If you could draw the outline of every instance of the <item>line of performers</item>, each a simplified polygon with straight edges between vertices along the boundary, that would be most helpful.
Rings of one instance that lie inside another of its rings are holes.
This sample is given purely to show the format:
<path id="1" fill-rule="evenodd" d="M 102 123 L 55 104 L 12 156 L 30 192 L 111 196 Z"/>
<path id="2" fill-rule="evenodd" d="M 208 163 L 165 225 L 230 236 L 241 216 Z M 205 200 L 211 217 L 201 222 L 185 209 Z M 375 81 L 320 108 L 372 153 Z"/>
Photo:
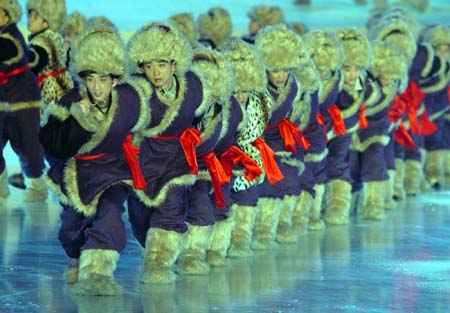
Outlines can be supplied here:
<path id="1" fill-rule="evenodd" d="M 227 10 L 214 7 L 195 21 L 190 13 L 171 16 L 170 22 L 153 22 L 139 28 L 125 45 L 116 27 L 103 18 L 86 24 L 79 13 L 69 16 L 64 24 L 65 8 L 64 2 L 52 0 L 30 0 L 27 4 L 30 39 L 27 45 L 16 24 L 22 14 L 16 0 L 0 0 L 0 88 L 2 145 L 9 141 L 19 158 L 24 177 L 25 201 L 45 201 L 48 188 L 57 195 L 62 208 L 58 239 L 70 261 L 64 275 L 73 293 L 83 295 L 117 295 L 121 289 L 113 274 L 126 241 L 126 230 L 122 216 L 127 211 L 133 234 L 143 249 L 140 279 L 142 283 L 172 283 L 179 275 L 207 275 L 211 266 L 225 266 L 228 258 L 248 258 L 254 250 L 270 250 L 277 244 L 295 243 L 306 231 L 322 230 L 326 225 L 348 224 L 351 216 L 372 220 L 383 220 L 386 210 L 395 208 L 394 200 L 418 194 L 427 185 L 441 189 L 449 175 L 449 78 L 450 30 L 448 26 L 435 25 L 422 29 L 405 11 L 394 9 L 375 15 L 368 21 L 366 31 L 348 27 L 334 32 L 311 30 L 299 35 L 277 7 L 257 6 L 250 10 L 250 34 L 242 38 L 231 38 L 231 20 Z M 1 168 L 0 199 L 4 202 L 8 195 L 6 167 L 2 157 Z M 50 167 L 44 172 L 46 159 Z"/>

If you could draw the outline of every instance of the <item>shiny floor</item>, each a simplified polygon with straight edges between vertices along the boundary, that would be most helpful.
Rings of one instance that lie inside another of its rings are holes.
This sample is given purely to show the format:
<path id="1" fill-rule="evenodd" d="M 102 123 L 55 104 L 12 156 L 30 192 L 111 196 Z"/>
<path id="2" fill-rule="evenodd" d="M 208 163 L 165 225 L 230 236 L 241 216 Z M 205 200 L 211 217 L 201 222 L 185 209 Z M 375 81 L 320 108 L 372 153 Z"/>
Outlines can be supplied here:
<path id="1" fill-rule="evenodd" d="M 322 232 L 312 232 L 303 236 L 298 244 L 279 246 L 273 252 L 256 252 L 253 258 L 244 260 L 231 260 L 227 268 L 213 269 L 210 275 L 205 277 L 180 277 L 175 285 L 167 286 L 144 287 L 139 285 L 140 248 L 130 235 L 128 244 L 121 257 L 116 275 L 125 292 L 121 297 L 75 297 L 67 290 L 61 276 L 66 264 L 65 256 L 56 239 L 59 220 L 59 208 L 54 198 L 49 198 L 46 204 L 32 205 L 22 203 L 22 191 L 11 189 L 12 194 L 7 203 L 0 208 L 0 312 L 99 312 L 103 313 L 120 312 L 370 312 L 450 312 L 450 191 L 428 193 L 401 203 L 397 209 L 389 212 L 386 220 L 381 222 L 369 222 L 356 220 L 349 226 L 328 228 Z"/>

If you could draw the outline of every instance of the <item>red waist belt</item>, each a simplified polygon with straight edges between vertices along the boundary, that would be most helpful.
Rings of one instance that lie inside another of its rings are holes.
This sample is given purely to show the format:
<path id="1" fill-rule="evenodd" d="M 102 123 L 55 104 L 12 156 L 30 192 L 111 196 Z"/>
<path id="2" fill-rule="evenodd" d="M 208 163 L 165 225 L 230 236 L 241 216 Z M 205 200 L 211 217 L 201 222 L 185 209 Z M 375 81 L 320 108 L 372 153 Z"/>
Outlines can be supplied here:
<path id="1" fill-rule="evenodd" d="M 346 130 L 346 128 L 344 120 L 339 109 L 336 104 L 333 104 L 328 110 L 332 120 L 332 125 L 334 133 L 338 136 L 344 134 Z"/>
<path id="2" fill-rule="evenodd" d="M 192 128 L 186 128 L 180 135 L 166 136 L 155 136 L 151 138 L 166 140 L 178 138 L 183 151 L 187 162 L 190 169 L 190 173 L 197 175 L 198 173 L 198 167 L 197 158 L 196 154 L 195 147 L 196 146 L 200 145 L 202 141 L 200 137 L 200 131 L 196 129 Z"/>
<path id="3" fill-rule="evenodd" d="M 404 113 L 406 109 L 406 103 L 399 96 L 395 96 L 391 106 L 390 107 L 388 111 L 388 113 L 389 119 L 391 123 L 395 123 L 400 120 L 401 120 Z"/>
<path id="4" fill-rule="evenodd" d="M 260 153 L 266 176 L 269 182 L 274 185 L 278 183 L 284 179 L 284 176 L 279 168 L 275 159 L 275 155 L 273 151 L 261 137 L 258 137 L 255 141 L 251 143 Z"/>
<path id="5" fill-rule="evenodd" d="M 25 65 L 12 71 L 7 73 L 1 72 L 0 73 L 0 85 L 3 85 L 9 82 L 9 78 L 10 78 L 17 75 L 27 71 L 30 69 L 28 65 Z"/>
<path id="6" fill-rule="evenodd" d="M 284 142 L 285 150 L 293 153 L 297 153 L 296 152 L 295 144 L 296 145 L 306 150 L 310 147 L 310 143 L 297 126 L 288 119 L 285 118 L 275 126 L 267 126 L 266 129 L 278 128 L 281 136 Z"/>
<path id="7" fill-rule="evenodd" d="M 324 133 L 326 142 L 328 142 L 327 131 L 325 123 L 325 119 L 323 115 L 322 115 L 320 111 L 317 114 L 316 118 L 316 122 L 319 124 L 322 129 L 323 133 Z"/>
<path id="8" fill-rule="evenodd" d="M 416 147 L 414 142 L 404 125 L 403 123 L 400 123 L 399 127 L 395 130 L 394 135 L 394 140 L 399 144 L 411 150 L 415 150 Z"/>
<path id="9" fill-rule="evenodd" d="M 368 122 L 366 117 L 364 113 L 364 111 L 368 108 L 364 105 L 362 105 L 359 110 L 359 129 L 363 129 L 368 128 Z"/>
<path id="10" fill-rule="evenodd" d="M 226 173 L 222 166 L 221 162 L 218 159 L 213 152 L 209 152 L 201 157 L 202 160 L 205 164 L 208 171 L 210 175 L 215 197 L 215 200 L 217 208 L 224 208 L 226 203 L 224 197 L 221 187 L 222 185 L 230 182 L 230 177 Z"/>
<path id="11" fill-rule="evenodd" d="M 244 168 L 244 175 L 246 179 L 250 182 L 262 174 L 262 170 L 257 164 L 257 163 L 241 150 L 236 146 L 232 146 L 224 152 L 218 157 L 226 174 L 231 178 L 233 165 L 241 163 Z"/>
<path id="12" fill-rule="evenodd" d="M 121 147 L 124 153 L 127 163 L 132 175 L 133 184 L 136 189 L 141 190 L 146 187 L 146 182 L 143 176 L 138 160 L 137 155 L 140 149 L 132 145 L 132 135 L 128 134 L 126 138 Z M 104 157 L 107 153 L 98 153 L 100 154 L 88 155 L 74 155 L 75 159 L 80 160 L 91 160 L 98 159 Z"/>
<path id="13" fill-rule="evenodd" d="M 54 77 L 58 76 L 58 75 L 62 74 L 68 70 L 65 68 L 45 74 L 39 75 L 37 77 L 39 88 L 42 88 L 43 81 L 47 78 Z"/>

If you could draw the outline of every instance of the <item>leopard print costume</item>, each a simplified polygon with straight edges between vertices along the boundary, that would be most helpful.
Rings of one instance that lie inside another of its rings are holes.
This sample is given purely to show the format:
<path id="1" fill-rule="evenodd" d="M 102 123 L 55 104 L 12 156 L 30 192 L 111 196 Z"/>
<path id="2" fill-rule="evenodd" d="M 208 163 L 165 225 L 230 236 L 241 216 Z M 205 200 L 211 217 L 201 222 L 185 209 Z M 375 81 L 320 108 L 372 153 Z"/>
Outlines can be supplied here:
<path id="1" fill-rule="evenodd" d="M 31 46 L 38 46 L 44 49 L 48 56 L 49 62 L 38 74 L 37 76 L 44 75 L 64 69 L 66 66 L 66 50 L 64 44 L 64 40 L 60 34 L 48 29 L 47 30 L 33 37 L 30 43 L 30 52 L 36 54 L 36 61 L 33 63 L 38 63 L 38 55 Z M 41 88 L 42 92 L 42 97 L 46 106 L 53 102 L 57 101 L 69 90 L 73 88 L 73 81 L 68 71 L 66 71 L 58 75 L 52 77 L 48 77 L 43 79 Z"/>
<path id="2" fill-rule="evenodd" d="M 238 131 L 236 140 L 241 150 L 249 156 L 262 168 L 263 168 L 261 157 L 259 152 L 251 143 L 262 135 L 268 121 L 270 109 L 273 105 L 270 95 L 267 93 L 250 92 L 248 101 L 244 110 L 243 111 L 244 116 L 242 122 L 238 127 Z M 261 183 L 264 179 L 264 175 L 261 175 L 256 179 L 251 182 L 248 181 L 242 173 L 236 177 L 233 186 L 233 191 L 238 192 L 249 188 L 250 186 Z"/>

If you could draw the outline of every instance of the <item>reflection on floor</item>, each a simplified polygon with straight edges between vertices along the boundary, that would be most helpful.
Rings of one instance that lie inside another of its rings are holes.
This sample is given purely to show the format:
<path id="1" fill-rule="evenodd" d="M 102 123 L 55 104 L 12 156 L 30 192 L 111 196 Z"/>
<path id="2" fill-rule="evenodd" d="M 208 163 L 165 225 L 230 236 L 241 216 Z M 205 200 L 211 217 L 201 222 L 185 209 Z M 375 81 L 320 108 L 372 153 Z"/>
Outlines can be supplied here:
<path id="1" fill-rule="evenodd" d="M 22 201 L 22 191 L 13 190 L 10 199 L 0 210 L 0 312 L 99 312 L 103 313 L 118 312 L 365 312 L 449 312 L 450 302 L 450 192 L 431 193 L 405 201 L 382 222 L 368 222 L 355 219 L 353 225 L 342 227 L 329 227 L 326 231 L 306 234 L 298 244 L 280 246 L 272 252 L 256 252 L 253 258 L 245 260 L 231 260 L 227 268 L 214 269 L 208 277 L 180 277 L 175 285 L 142 287 L 138 282 L 141 251 L 136 241 L 131 238 L 121 257 L 116 275 L 125 290 L 122 297 L 74 297 L 65 286 L 61 276 L 66 264 L 66 259 L 56 239 L 59 220 L 59 208 L 54 198 L 49 198 L 47 204 L 25 205 Z"/>

